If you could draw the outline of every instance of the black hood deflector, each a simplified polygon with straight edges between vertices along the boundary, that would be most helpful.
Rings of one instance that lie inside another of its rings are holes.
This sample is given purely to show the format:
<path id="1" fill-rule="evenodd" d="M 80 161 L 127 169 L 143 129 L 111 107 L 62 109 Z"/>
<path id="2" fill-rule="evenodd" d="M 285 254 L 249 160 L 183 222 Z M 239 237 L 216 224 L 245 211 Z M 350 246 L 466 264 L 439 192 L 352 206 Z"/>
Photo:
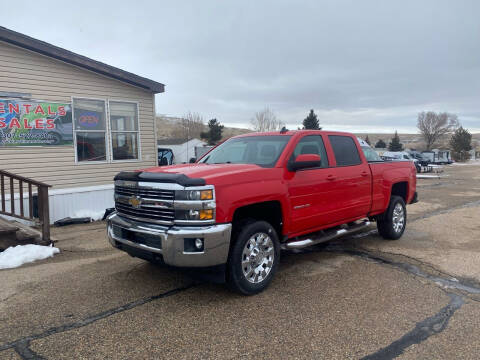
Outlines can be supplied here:
<path id="1" fill-rule="evenodd" d="M 190 178 L 184 174 L 174 173 L 163 173 L 141 172 L 119 172 L 114 178 L 114 180 L 135 181 L 152 182 L 175 183 L 185 187 L 192 186 L 202 186 L 206 184 L 205 180 L 201 178 Z"/>

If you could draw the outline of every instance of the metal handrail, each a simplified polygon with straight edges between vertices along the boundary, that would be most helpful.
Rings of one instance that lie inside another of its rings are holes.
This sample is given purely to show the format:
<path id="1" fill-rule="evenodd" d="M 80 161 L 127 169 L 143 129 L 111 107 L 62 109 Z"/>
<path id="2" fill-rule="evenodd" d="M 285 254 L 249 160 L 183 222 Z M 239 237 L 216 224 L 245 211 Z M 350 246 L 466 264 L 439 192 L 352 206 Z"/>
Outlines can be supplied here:
<path id="1" fill-rule="evenodd" d="M 4 170 L 0 170 L 0 214 L 6 215 L 12 217 L 32 221 L 41 227 L 42 237 L 43 242 L 50 242 L 50 229 L 49 206 L 49 202 L 48 189 L 52 186 L 45 183 L 14 174 Z M 37 186 L 38 203 L 37 201 L 38 211 L 38 217 L 33 217 L 33 187 Z M 28 215 L 25 211 L 24 204 L 24 186 L 27 186 L 28 190 Z M 15 183 L 17 181 L 19 197 L 19 209 L 15 209 Z M 7 211 L 6 204 L 6 187 L 7 183 L 9 184 L 10 206 L 10 211 Z"/>

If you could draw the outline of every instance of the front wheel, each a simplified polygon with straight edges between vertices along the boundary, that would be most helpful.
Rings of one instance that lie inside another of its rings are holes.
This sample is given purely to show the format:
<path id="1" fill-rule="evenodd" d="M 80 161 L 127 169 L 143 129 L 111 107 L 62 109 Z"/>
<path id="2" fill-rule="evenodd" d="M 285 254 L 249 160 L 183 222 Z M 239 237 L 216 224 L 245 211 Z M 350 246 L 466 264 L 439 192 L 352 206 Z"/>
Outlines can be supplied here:
<path id="1" fill-rule="evenodd" d="M 386 239 L 392 240 L 396 240 L 400 238 L 403 234 L 405 230 L 407 217 L 406 206 L 404 201 L 402 197 L 392 195 L 390 201 L 389 205 L 387 209 L 383 215 L 377 220 L 377 225 L 378 231 L 381 236 Z"/>
<path id="2" fill-rule="evenodd" d="M 267 288 L 273 278 L 278 266 L 280 258 L 280 246 L 277 234 L 274 228 L 268 223 L 264 221 L 257 221 L 245 225 L 235 238 L 230 253 L 228 263 L 228 284 L 234 290 L 245 295 L 252 295 L 260 292 Z"/>
<path id="3" fill-rule="evenodd" d="M 61 143 L 62 139 L 61 135 L 57 133 L 53 132 L 48 134 L 52 145 L 57 145 Z"/>

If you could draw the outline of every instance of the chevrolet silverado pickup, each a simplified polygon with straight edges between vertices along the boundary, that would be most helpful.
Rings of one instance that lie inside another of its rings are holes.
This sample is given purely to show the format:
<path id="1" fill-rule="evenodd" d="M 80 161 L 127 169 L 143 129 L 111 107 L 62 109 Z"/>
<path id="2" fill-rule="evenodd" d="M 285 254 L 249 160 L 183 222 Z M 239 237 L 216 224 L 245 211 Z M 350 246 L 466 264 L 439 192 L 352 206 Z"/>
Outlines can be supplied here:
<path id="1" fill-rule="evenodd" d="M 364 229 L 375 221 L 380 235 L 386 239 L 397 240 L 404 234 L 407 218 L 406 205 L 417 201 L 416 184 L 416 170 L 412 162 L 385 162 L 370 148 L 360 146 L 358 139 L 350 133 L 312 130 L 284 131 L 277 132 L 254 133 L 233 137 L 214 148 L 194 163 L 150 168 L 133 172 L 121 172 L 115 178 L 115 211 L 107 219 L 107 230 L 109 241 L 113 246 L 134 256 L 153 262 L 161 262 L 171 266 L 191 268 L 208 268 L 221 273 L 224 279 L 234 290 L 247 295 L 258 293 L 269 285 L 279 265 L 281 249 L 298 249 L 313 245 Z"/>

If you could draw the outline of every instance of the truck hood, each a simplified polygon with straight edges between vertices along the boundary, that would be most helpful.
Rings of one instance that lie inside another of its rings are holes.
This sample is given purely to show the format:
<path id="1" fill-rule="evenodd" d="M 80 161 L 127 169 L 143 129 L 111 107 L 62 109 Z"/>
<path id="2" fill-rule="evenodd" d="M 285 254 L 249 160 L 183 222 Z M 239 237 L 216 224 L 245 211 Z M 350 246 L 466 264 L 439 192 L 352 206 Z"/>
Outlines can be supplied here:
<path id="1" fill-rule="evenodd" d="M 222 184 L 229 183 L 244 182 L 247 180 L 252 180 L 252 176 L 255 172 L 255 178 L 266 176 L 273 170 L 270 168 L 263 168 L 257 165 L 251 164 L 205 164 L 184 164 L 149 168 L 141 170 L 144 175 L 151 174 L 180 175 L 185 176 L 191 180 L 198 179 L 198 180 L 203 179 L 207 185 L 208 184 L 216 185 L 220 180 Z"/>
<path id="2" fill-rule="evenodd" d="M 156 173 L 183 174 L 191 178 L 196 178 L 211 179 L 215 177 L 228 175 L 233 176 L 239 173 L 254 171 L 260 171 L 264 169 L 258 165 L 248 164 L 184 164 L 149 168 L 141 170 L 144 172 Z"/>

